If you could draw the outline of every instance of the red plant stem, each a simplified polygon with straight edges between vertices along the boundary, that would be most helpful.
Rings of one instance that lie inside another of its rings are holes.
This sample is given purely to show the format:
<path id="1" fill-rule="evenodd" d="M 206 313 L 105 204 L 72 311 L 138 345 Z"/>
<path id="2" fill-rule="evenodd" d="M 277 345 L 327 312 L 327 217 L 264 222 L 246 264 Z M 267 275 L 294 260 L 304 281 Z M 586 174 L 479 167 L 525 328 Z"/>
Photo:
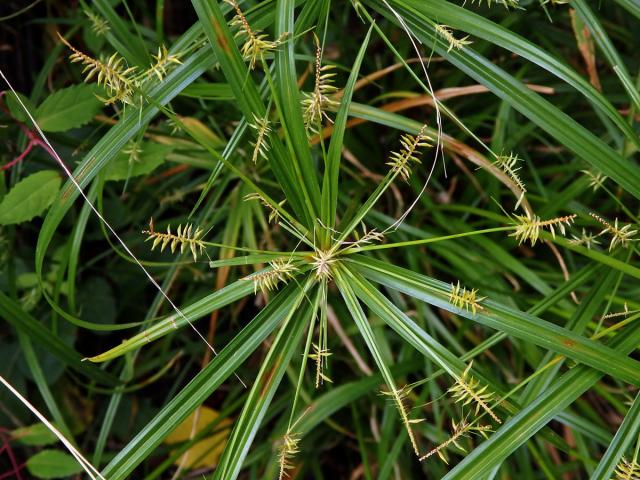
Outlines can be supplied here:
<path id="1" fill-rule="evenodd" d="M 0 170 L 6 170 L 18 163 L 21 162 L 37 143 L 33 141 L 30 141 L 24 151 L 18 156 L 13 160 L 6 164 L 1 167 L 0 166 Z"/>
<path id="2" fill-rule="evenodd" d="M 21 129 L 29 141 L 25 150 L 12 161 L 0 167 L 0 171 L 6 170 L 18 163 L 22 161 L 33 148 L 34 146 L 38 146 L 44 149 L 55 161 L 55 156 L 49 147 L 39 137 L 36 133 L 32 131 L 24 124 L 16 119 L 13 119 Z M 0 109 L 9 116 L 11 115 L 7 108 L 0 104 Z M 7 93 L 3 90 L 0 94 L 0 99 Z"/>
<path id="3" fill-rule="evenodd" d="M 0 480 L 3 480 L 7 478 L 15 478 L 19 480 L 22 480 L 23 477 L 21 476 L 20 471 L 21 470 L 26 466 L 26 463 L 22 463 L 24 464 L 14 467 L 14 470 L 0 474 Z"/>
<path id="4" fill-rule="evenodd" d="M 0 432 L 0 438 L 6 448 L 7 453 L 14 471 L 7 473 L 11 474 L 15 474 L 15 478 L 18 480 L 23 480 L 20 471 L 24 466 L 24 464 L 19 466 L 10 445 L 10 437 L 3 432 Z M 4 478 L 8 478 L 7 474 L 0 475 L 0 480 Z"/>

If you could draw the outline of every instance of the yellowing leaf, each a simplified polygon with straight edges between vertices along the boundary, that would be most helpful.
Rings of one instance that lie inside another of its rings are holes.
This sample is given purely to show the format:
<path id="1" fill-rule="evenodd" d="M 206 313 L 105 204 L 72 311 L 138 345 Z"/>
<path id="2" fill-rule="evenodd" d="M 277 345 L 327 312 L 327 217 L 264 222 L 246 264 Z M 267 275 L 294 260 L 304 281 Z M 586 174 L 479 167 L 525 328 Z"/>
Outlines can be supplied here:
<path id="1" fill-rule="evenodd" d="M 224 418 L 209 429 L 209 433 L 201 440 L 195 443 L 180 457 L 174 463 L 182 468 L 191 469 L 205 467 L 211 467 L 216 465 L 228 440 L 231 422 L 228 418 Z M 203 406 L 185 420 L 169 435 L 165 439 L 165 443 L 170 444 L 185 442 L 205 429 L 216 420 L 219 414 L 216 410 Z M 194 419 L 197 414 L 197 421 L 194 426 Z"/>

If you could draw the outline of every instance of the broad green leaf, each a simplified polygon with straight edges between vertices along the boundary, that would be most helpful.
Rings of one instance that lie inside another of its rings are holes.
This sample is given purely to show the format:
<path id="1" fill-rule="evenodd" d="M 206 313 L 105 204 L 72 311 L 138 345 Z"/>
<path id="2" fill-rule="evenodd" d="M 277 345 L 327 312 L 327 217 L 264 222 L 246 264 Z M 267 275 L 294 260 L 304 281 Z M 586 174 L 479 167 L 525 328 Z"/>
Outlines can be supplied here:
<path id="1" fill-rule="evenodd" d="M 87 84 L 79 84 L 58 90 L 50 95 L 38 106 L 35 116 L 36 121 L 44 132 L 63 132 L 83 125 L 89 122 L 102 109 L 102 103 L 96 96 L 96 86 Z"/>
<path id="2" fill-rule="evenodd" d="M 38 423 L 28 426 L 19 428 L 12 431 L 11 434 L 12 438 L 25 445 L 36 446 L 50 445 L 58 441 L 57 437 L 42 423 Z"/>
<path id="3" fill-rule="evenodd" d="M 22 105 L 18 101 L 15 94 L 12 92 L 7 92 L 5 97 L 8 109 L 12 116 L 17 120 L 25 123 L 29 122 L 28 117 Z M 31 101 L 31 100 L 21 93 L 17 93 L 17 95 L 20 99 L 31 115 L 35 116 L 36 109 L 35 105 Z"/>
<path id="4" fill-rule="evenodd" d="M 105 170 L 105 180 L 125 180 L 132 177 L 148 174 L 164 162 L 167 155 L 172 149 L 172 147 L 156 143 L 145 142 L 140 145 L 140 151 L 135 157 L 128 153 L 121 151 L 111 162 Z"/>
<path id="5" fill-rule="evenodd" d="M 67 453 L 57 450 L 44 450 L 29 458 L 26 463 L 27 469 L 34 477 L 44 479 L 50 479 L 63 478 L 83 472 L 82 466 L 78 463 L 74 457 Z"/>
<path id="6" fill-rule="evenodd" d="M 0 225 L 6 225 L 22 223 L 42 214 L 53 202 L 60 188 L 61 179 L 58 173 L 52 170 L 45 170 L 30 175 L 16 184 L 3 199 L 0 203 Z"/>

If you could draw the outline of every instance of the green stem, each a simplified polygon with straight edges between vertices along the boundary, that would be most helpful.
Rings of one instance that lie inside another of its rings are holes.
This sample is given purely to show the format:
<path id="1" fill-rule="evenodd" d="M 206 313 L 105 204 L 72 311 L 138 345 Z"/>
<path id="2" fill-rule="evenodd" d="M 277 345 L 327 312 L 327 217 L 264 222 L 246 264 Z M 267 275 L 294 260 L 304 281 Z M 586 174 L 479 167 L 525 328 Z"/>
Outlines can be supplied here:
<path id="1" fill-rule="evenodd" d="M 424 239 L 377 245 L 371 245 L 359 247 L 346 248 L 338 253 L 354 253 L 366 251 L 402 247 L 419 245 L 431 243 L 476 235 L 514 230 L 516 226 L 504 226 L 466 232 Z"/>

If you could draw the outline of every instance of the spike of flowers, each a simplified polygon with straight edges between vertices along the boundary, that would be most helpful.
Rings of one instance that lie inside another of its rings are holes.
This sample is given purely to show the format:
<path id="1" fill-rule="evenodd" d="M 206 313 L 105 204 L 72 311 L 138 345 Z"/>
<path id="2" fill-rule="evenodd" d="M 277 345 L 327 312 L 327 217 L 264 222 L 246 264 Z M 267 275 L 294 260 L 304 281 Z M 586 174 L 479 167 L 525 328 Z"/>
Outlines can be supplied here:
<path id="1" fill-rule="evenodd" d="M 177 54 L 170 54 L 165 46 L 159 46 L 157 55 L 152 55 L 155 61 L 145 73 L 149 77 L 155 75 L 160 82 L 165 78 L 169 70 L 172 65 L 179 65 L 183 63 L 179 59 Z"/>
<path id="2" fill-rule="evenodd" d="M 478 310 L 483 310 L 483 307 L 479 303 L 487 298 L 485 297 L 478 297 L 477 294 L 478 290 L 476 289 L 467 290 L 465 287 L 461 287 L 459 280 L 456 285 L 451 284 L 451 289 L 449 293 L 449 302 L 456 307 L 460 309 L 464 309 L 471 312 L 475 315 Z"/>
<path id="3" fill-rule="evenodd" d="M 386 164 L 391 166 L 391 171 L 393 175 L 399 175 L 407 182 L 411 173 L 410 162 L 420 164 L 421 162 L 418 156 L 420 152 L 420 148 L 430 147 L 431 145 L 428 141 L 428 137 L 425 135 L 426 125 L 424 125 L 416 136 L 408 134 L 403 135 L 400 142 L 403 148 L 398 152 L 392 152 L 389 160 Z"/>
<path id="4" fill-rule="evenodd" d="M 273 50 L 282 42 L 282 38 L 275 41 L 269 41 L 267 35 L 256 29 L 252 29 L 236 0 L 224 0 L 235 9 L 236 16 L 231 20 L 231 25 L 239 28 L 236 37 L 244 36 L 245 40 L 241 48 L 241 53 L 244 60 L 249 62 L 249 67 L 252 71 L 254 69 L 258 59 L 263 58 L 264 54 Z"/>
<path id="5" fill-rule="evenodd" d="M 418 445 L 411 425 L 424 421 L 424 419 L 409 419 L 408 409 L 406 405 L 406 399 L 411 391 L 411 389 L 407 387 L 400 389 L 394 387 L 392 391 L 383 391 L 382 394 L 392 397 L 393 400 L 400 415 L 402 423 L 406 430 L 415 454 L 416 456 L 420 456 Z"/>
<path id="6" fill-rule="evenodd" d="M 604 182 L 609 178 L 603 174 L 599 172 L 595 173 L 589 170 L 581 170 L 582 173 L 586 175 L 589 179 L 589 185 L 593 190 L 595 192 L 602 187 Z"/>
<path id="7" fill-rule="evenodd" d="M 629 310 L 627 303 L 626 301 L 624 304 L 624 310 L 620 312 L 610 313 L 601 317 L 603 319 L 602 320 L 614 318 L 619 317 L 626 317 L 631 314 L 635 314 L 640 312 L 640 310 Z"/>
<path id="8" fill-rule="evenodd" d="M 91 22 L 92 26 L 91 25 L 91 30 L 99 36 L 104 35 L 111 29 L 107 21 L 98 15 L 92 12 L 91 10 L 86 9 L 82 10 Z"/>
<path id="9" fill-rule="evenodd" d="M 526 187 L 518 172 L 522 169 L 516 165 L 520 160 L 517 155 L 511 153 L 508 155 L 500 155 L 494 163 L 496 165 L 514 182 L 521 191 L 521 193 L 516 204 L 515 209 L 518 209 L 527 191 Z"/>
<path id="10" fill-rule="evenodd" d="M 318 134 L 321 126 L 323 117 L 332 122 L 331 118 L 327 114 L 325 110 L 338 107 L 339 103 L 330 97 L 338 90 L 333 84 L 335 74 L 333 71 L 335 65 L 322 65 L 322 49 L 318 37 L 314 35 L 316 47 L 315 65 L 314 68 L 315 78 L 314 89 L 312 93 L 305 93 L 302 101 L 303 113 L 303 118 L 308 134 Z"/>
<path id="11" fill-rule="evenodd" d="M 124 60 L 115 53 L 104 62 L 93 58 L 76 49 L 63 37 L 58 33 L 60 40 L 73 52 L 69 57 L 72 63 L 80 63 L 86 67 L 82 70 L 85 75 L 85 82 L 89 82 L 92 78 L 96 77 L 97 84 L 103 86 L 111 97 L 107 99 L 100 98 L 107 105 L 120 101 L 126 104 L 135 105 L 134 99 L 135 79 L 132 77 L 137 67 L 125 67 Z"/>
<path id="12" fill-rule="evenodd" d="M 271 131 L 270 123 L 268 117 L 259 117 L 254 114 L 254 123 L 249 123 L 249 126 L 256 131 L 256 141 L 251 143 L 254 148 L 252 156 L 252 160 L 255 165 L 259 156 L 266 160 L 269 146 L 266 140 L 268 135 Z"/>
<path id="13" fill-rule="evenodd" d="M 605 227 L 599 234 L 600 235 L 607 233 L 611 235 L 611 239 L 609 247 L 609 251 L 612 251 L 615 247 L 619 245 L 623 248 L 628 248 L 630 242 L 634 242 L 640 240 L 632 238 L 638 233 L 638 230 L 632 230 L 632 225 L 628 224 L 620 227 L 618 218 L 615 218 L 614 223 L 612 224 L 593 212 L 589 214 L 598 222 Z"/>
<path id="14" fill-rule="evenodd" d="M 298 446 L 300 439 L 298 435 L 290 431 L 288 431 L 282 439 L 282 443 L 279 448 L 278 456 L 279 472 L 279 480 L 282 480 L 286 478 L 290 478 L 289 470 L 293 469 L 292 459 L 300 451 Z"/>
<path id="15" fill-rule="evenodd" d="M 452 29 L 446 25 L 437 24 L 435 27 L 436 32 L 448 42 L 449 46 L 448 51 L 455 49 L 459 50 L 466 46 L 472 43 L 469 39 L 468 41 L 469 36 L 466 36 L 460 39 L 455 38 Z"/>
<path id="16" fill-rule="evenodd" d="M 580 236 L 572 235 L 572 239 L 568 241 L 575 245 L 584 245 L 587 249 L 591 249 L 592 245 L 598 245 L 601 243 L 596 239 L 600 234 L 596 235 L 589 233 L 583 228 Z"/>
<path id="17" fill-rule="evenodd" d="M 309 358 L 313 359 L 315 363 L 316 369 L 316 375 L 315 386 L 317 390 L 324 381 L 331 383 L 334 382 L 324 373 L 324 369 L 327 364 L 327 358 L 332 355 L 328 348 L 323 348 L 314 343 L 313 345 L 314 353 L 309 355 Z"/>
<path id="18" fill-rule="evenodd" d="M 615 480 L 640 480 L 640 465 L 635 460 L 629 461 L 623 457 L 617 465 L 615 471 Z"/>
<path id="19" fill-rule="evenodd" d="M 481 409 L 489 415 L 492 419 L 498 423 L 502 423 L 499 417 L 493 411 L 488 404 L 494 400 L 494 393 L 489 391 L 487 386 L 480 387 L 480 383 L 469 373 L 472 367 L 472 361 L 463 372 L 460 377 L 456 377 L 456 384 L 451 387 L 447 392 L 451 393 L 456 403 L 460 403 L 464 406 L 472 403 L 475 404 L 475 414 L 477 415 Z"/>
<path id="20" fill-rule="evenodd" d="M 147 235 L 147 241 L 153 240 L 152 251 L 159 245 L 161 253 L 168 245 L 173 254 L 179 245 L 180 253 L 184 253 L 189 248 L 195 262 L 199 256 L 205 251 L 205 244 L 201 238 L 204 232 L 200 227 L 195 227 L 191 224 L 186 224 L 185 226 L 179 225 L 175 234 L 171 230 L 171 225 L 168 226 L 166 233 L 156 232 L 154 229 L 153 219 L 150 219 L 149 230 L 143 230 L 142 233 Z"/>
<path id="21" fill-rule="evenodd" d="M 290 260 L 276 259 L 269 263 L 271 269 L 248 276 L 243 278 L 243 280 L 251 280 L 254 285 L 254 294 L 257 293 L 258 289 L 264 294 L 275 289 L 281 283 L 287 283 L 289 279 L 293 278 L 298 268 L 292 264 Z"/>
<path id="22" fill-rule="evenodd" d="M 513 215 L 514 223 L 516 227 L 515 232 L 509 235 L 515 237 L 521 244 L 528 239 L 533 247 L 539 239 L 540 231 L 546 228 L 552 235 L 555 239 L 555 229 L 557 228 L 563 236 L 566 234 L 566 226 L 569 226 L 577 216 L 575 214 L 542 221 L 537 215 L 531 214 L 527 209 L 525 215 Z"/>
<path id="23" fill-rule="evenodd" d="M 269 223 L 277 221 L 280 216 L 279 212 L 266 200 L 264 196 L 259 193 L 255 192 L 250 194 L 245 195 L 244 200 L 247 201 L 257 200 L 265 207 L 269 210 L 269 214 L 268 219 Z M 278 206 L 282 207 L 286 203 L 286 199 L 278 203 Z"/>
<path id="24" fill-rule="evenodd" d="M 444 463 L 448 465 L 448 460 L 445 454 L 446 447 L 453 445 L 463 452 L 466 452 L 465 448 L 458 442 L 463 438 L 467 438 L 473 435 L 480 435 L 486 439 L 487 437 L 487 432 L 492 430 L 491 425 L 477 425 L 474 423 L 469 423 L 466 418 L 465 418 L 456 423 L 452 418 L 452 434 L 448 439 L 436 447 L 420 458 L 420 462 L 430 457 L 436 453 Z"/>

